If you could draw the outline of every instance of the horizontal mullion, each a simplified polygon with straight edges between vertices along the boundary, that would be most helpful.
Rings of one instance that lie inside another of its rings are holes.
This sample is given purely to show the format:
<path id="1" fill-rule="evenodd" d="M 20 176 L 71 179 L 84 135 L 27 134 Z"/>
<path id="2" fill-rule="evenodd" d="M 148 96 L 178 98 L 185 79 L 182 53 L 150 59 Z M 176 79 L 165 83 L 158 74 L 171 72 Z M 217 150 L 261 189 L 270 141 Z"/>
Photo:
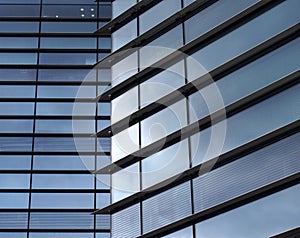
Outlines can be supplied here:
<path id="1" fill-rule="evenodd" d="M 95 67 L 92 65 L 61 65 L 63 64 L 58 65 L 54 65 L 48 64 L 50 65 L 44 64 L 23 64 L 14 64 L 16 65 L 10 64 L 0 64 L 0 70 L 1 68 L 8 69 L 46 69 L 92 69 Z"/>
<path id="2" fill-rule="evenodd" d="M 111 37 L 107 35 L 103 36 L 101 36 L 96 35 L 93 33 L 63 33 L 59 32 L 55 33 L 50 33 L 44 32 L 45 33 L 33 32 L 28 33 L 28 32 L 23 33 L 19 32 L 0 32 L 0 37 L 23 37 L 21 38 L 28 37 L 51 37 L 55 38 L 59 37 L 72 38 L 76 37 L 77 38 L 96 38 L 100 37 L 109 38 Z"/>
<path id="3" fill-rule="evenodd" d="M 100 81 L 99 82 L 93 81 L 85 82 L 87 81 L 23 81 L 19 80 L 21 81 L 0 81 L 0 86 L 3 85 L 14 85 L 12 86 L 21 85 L 32 85 L 43 86 L 41 85 L 50 86 L 57 86 L 55 85 L 62 86 L 110 86 L 110 82 Z"/>
<path id="4" fill-rule="evenodd" d="M 110 137 L 120 132 L 130 126 L 131 126 L 160 111 L 171 105 L 181 99 L 182 99 L 183 95 L 186 97 L 212 83 L 212 78 L 214 83 L 227 75 L 258 59 L 259 58 L 278 48 L 299 36 L 300 24 L 297 25 L 287 30 L 255 47 L 242 54 L 202 76 L 185 85 L 173 92 L 163 97 L 155 102 L 124 118 L 110 126 L 107 127 L 97 133 L 99 137 Z"/>
<path id="5" fill-rule="evenodd" d="M 141 191 L 108 206 L 95 212 L 97 214 L 113 214 L 130 206 L 138 202 L 143 201 L 160 193 L 167 190 L 179 185 L 185 182 L 205 174 L 237 160 L 245 156 L 279 141 L 292 135 L 300 132 L 300 120 L 298 120 L 267 134 L 240 146 L 206 162 L 200 164 L 194 167 L 183 172 L 180 176 L 176 175 L 148 188 Z M 202 168 L 211 167 L 211 161 L 216 161 L 213 167 L 208 171 Z"/>
<path id="6" fill-rule="evenodd" d="M 31 120 L 35 119 L 44 120 L 73 120 L 71 119 L 78 120 L 110 120 L 110 116 L 75 116 L 69 115 L 71 116 L 50 115 L 0 115 L 0 120 L 3 119 L 18 119 Z"/>
<path id="7" fill-rule="evenodd" d="M 112 20 L 102 27 L 98 29 L 95 33 L 100 34 L 109 34 L 114 31 L 120 28 L 129 22 L 148 10 L 163 0 L 144 0 L 139 2 Z"/>
<path id="8" fill-rule="evenodd" d="M 198 213 L 194 214 L 175 222 L 145 234 L 137 237 L 138 238 L 151 238 L 160 237 L 184 228 L 197 223 L 204 221 L 208 219 L 227 212 L 247 204 L 258 200 L 283 190 L 291 187 L 300 183 L 300 173 L 297 173 L 280 180 L 259 188 L 250 192 L 215 206 Z"/>
<path id="9" fill-rule="evenodd" d="M 59 151 L 55 152 L 51 151 L 0 151 L 0 155 L 32 155 L 30 156 L 40 155 L 59 156 L 64 156 L 64 155 L 69 156 L 88 155 L 86 156 L 92 155 L 90 156 L 101 155 L 99 156 L 104 155 L 110 156 L 110 151 L 106 152 L 87 152 L 69 151 Z"/>
<path id="10" fill-rule="evenodd" d="M 295 238 L 300 237 L 300 227 L 294 229 L 287 231 L 286 231 L 283 233 L 270 237 L 271 238 Z"/>
<path id="11" fill-rule="evenodd" d="M 110 190 L 108 189 L 0 189 L 0 194 L 3 193 L 110 193 Z"/>
<path id="12" fill-rule="evenodd" d="M 58 229 L 56 228 L 52 229 L 46 228 L 48 229 L 30 229 L 32 228 L 26 229 L 20 229 L 12 228 L 14 229 L 9 228 L 5 229 L 1 228 L 3 229 L 0 229 L 0 234 L 1 236 L 1 232 L 11 232 L 15 233 L 17 232 L 24 233 L 22 232 L 39 233 L 76 233 L 90 233 L 99 232 L 108 233 L 111 231 L 108 229 L 92 229 L 94 228 L 88 229 L 79 229 L 75 228 L 69 229 Z"/>
<path id="13" fill-rule="evenodd" d="M 287 76 L 274 83 L 263 88 L 245 97 L 240 100 L 229 105 L 224 108 L 217 111 L 189 125 L 184 127 L 161 139 L 137 151 L 133 154 L 130 154 L 96 172 L 98 173 L 111 174 L 116 172 L 133 164 L 140 161 L 149 156 L 187 138 L 196 133 L 204 130 L 208 128 L 212 125 L 212 117 L 214 124 L 229 118 L 248 108 L 257 104 L 283 91 L 288 88 L 293 86 L 299 83 L 300 79 L 300 69 L 298 71 Z M 227 112 L 225 117 L 224 112 Z"/>
<path id="14" fill-rule="evenodd" d="M 75 101 L 79 103 L 81 102 L 84 103 L 96 103 L 97 101 L 96 99 L 92 98 L 0 98 L 0 102 L 56 102 L 60 103 L 67 102 L 75 102 Z"/>
<path id="15" fill-rule="evenodd" d="M 57 48 L 58 49 L 34 48 L 0 48 L 0 53 L 107 53 L 107 54 L 111 52 L 111 50 L 109 49 L 75 49 L 77 48 L 71 49 L 67 49 L 61 48 L 63 49 Z"/>
<path id="16" fill-rule="evenodd" d="M 248 22 L 254 18 L 262 14 L 271 8 L 277 5 L 284 0 L 264 0 L 259 2 L 240 13 L 196 39 L 167 56 L 160 60 L 156 62 L 147 68 L 134 75 L 102 94 L 99 98 L 100 101 L 110 101 L 119 96 L 126 91 L 127 91 L 157 74 L 163 71 L 163 69 L 170 67 L 184 58 L 186 54 L 188 55 L 200 50 L 212 42 L 217 40 L 236 29 L 242 25 Z M 105 65 L 105 62 L 110 60 L 114 57 L 114 53 L 108 57 L 99 62 L 99 65 Z"/>

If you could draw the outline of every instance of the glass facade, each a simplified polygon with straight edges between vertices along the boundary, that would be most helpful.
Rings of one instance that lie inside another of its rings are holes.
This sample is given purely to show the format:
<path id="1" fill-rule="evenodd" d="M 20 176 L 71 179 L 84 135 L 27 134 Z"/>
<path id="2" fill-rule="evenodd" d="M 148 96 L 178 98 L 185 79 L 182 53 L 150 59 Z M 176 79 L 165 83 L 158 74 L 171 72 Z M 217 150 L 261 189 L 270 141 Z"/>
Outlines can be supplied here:
<path id="1" fill-rule="evenodd" d="M 102 94 L 102 103 L 111 102 L 111 123 L 98 131 L 100 137 L 111 138 L 111 163 L 97 171 L 100 175 L 110 174 L 111 184 L 111 204 L 97 211 L 97 216 L 111 214 L 112 238 L 151 237 L 185 238 L 226 237 L 270 237 L 300 227 L 297 209 L 299 205 L 299 179 L 300 165 L 297 158 L 299 153 L 299 89 L 299 48 L 299 0 L 270 1 L 254 0 L 235 2 L 228 0 L 211 1 L 171 0 L 154 1 L 147 9 L 139 7 L 140 1 L 122 1 L 115 0 L 112 5 L 113 18 L 110 23 L 112 36 L 112 54 L 98 64 L 110 65 L 112 88 Z M 134 46 L 138 48 L 127 53 Z M 252 232 L 246 232 L 250 226 Z"/>
<path id="2" fill-rule="evenodd" d="M 108 107 L 98 108 L 95 100 L 99 87 L 110 87 L 106 76 L 100 76 L 93 68 L 93 64 L 98 61 L 99 55 L 108 54 L 111 50 L 111 37 L 107 35 L 95 35 L 94 31 L 111 20 L 111 1 L 98 2 L 91 0 L 0 0 L 0 150 L 0 237 L 25 238 L 57 237 L 104 238 L 110 237 L 110 217 L 106 215 L 96 216 L 92 214 L 94 210 L 108 205 L 110 201 L 110 188 L 99 183 L 90 171 L 101 168 L 110 156 L 110 140 L 97 140 L 95 132 L 111 122 Z M 94 112 L 73 113 L 75 104 L 94 108 Z M 85 95 L 79 96 L 79 91 L 88 91 Z M 83 149 L 78 149 L 76 143 L 84 145 Z M 84 151 L 84 157 L 79 151 Z M 73 127 L 80 127 L 76 131 Z M 98 141 L 101 146 L 96 146 Z M 81 84 L 88 81 L 85 85 Z"/>

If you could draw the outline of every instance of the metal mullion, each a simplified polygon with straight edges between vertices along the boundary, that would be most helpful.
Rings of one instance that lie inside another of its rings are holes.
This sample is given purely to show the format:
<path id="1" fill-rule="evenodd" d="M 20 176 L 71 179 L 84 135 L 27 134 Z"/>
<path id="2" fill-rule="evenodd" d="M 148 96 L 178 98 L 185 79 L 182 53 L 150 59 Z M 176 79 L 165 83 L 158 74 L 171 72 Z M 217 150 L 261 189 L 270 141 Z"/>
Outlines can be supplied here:
<path id="1" fill-rule="evenodd" d="M 154 196 L 162 192 L 172 188 L 185 182 L 206 174 L 208 172 L 204 169 L 200 169 L 210 165 L 210 161 L 207 161 L 187 170 L 182 172 L 180 176 L 176 175 L 165 180 L 142 191 L 97 211 L 94 213 L 101 214 L 113 214 L 134 204 L 140 200 L 145 200 Z M 210 171 L 216 170 L 221 167 L 238 160 L 256 151 L 264 148 L 288 137 L 300 132 L 300 120 L 298 120 L 278 129 L 260 137 L 240 146 L 229 151 L 223 154 L 218 157 L 216 162 Z"/>
<path id="2" fill-rule="evenodd" d="M 291 230 L 283 232 L 283 233 L 270 237 L 271 238 L 299 238 L 300 236 L 300 227 L 296 228 L 295 228 Z"/>

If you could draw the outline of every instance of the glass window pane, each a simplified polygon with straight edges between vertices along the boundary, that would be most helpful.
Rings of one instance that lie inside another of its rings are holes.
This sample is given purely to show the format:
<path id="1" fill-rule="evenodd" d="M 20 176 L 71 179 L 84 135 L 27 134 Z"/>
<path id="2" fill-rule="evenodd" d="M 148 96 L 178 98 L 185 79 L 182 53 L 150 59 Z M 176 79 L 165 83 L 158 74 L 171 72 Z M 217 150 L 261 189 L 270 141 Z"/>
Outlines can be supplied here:
<path id="1" fill-rule="evenodd" d="M 192 3 L 193 2 L 197 1 L 195 0 L 184 0 L 184 5 L 185 7 Z"/>
<path id="2" fill-rule="evenodd" d="M 21 69 L 0 69 L 0 80 L 3 81 L 35 81 L 36 79 L 36 70 L 34 69 L 23 69 L 19 68 Z"/>
<path id="3" fill-rule="evenodd" d="M 41 46 L 39 47 L 44 48 L 66 49 L 95 49 L 96 47 L 96 38 L 65 38 L 61 37 L 59 38 L 55 38 L 53 37 L 49 38 L 43 37 L 45 38 L 41 38 L 41 43 L 40 41 Z"/>
<path id="4" fill-rule="evenodd" d="M 30 170 L 31 158 L 31 156 L 18 156 L 4 155 L 0 155 L 0 166 L 2 170 Z"/>
<path id="5" fill-rule="evenodd" d="M 52 86 L 48 85 L 46 86 L 39 86 L 38 89 L 38 98 L 83 98 L 81 97 L 90 98 L 95 98 L 96 94 L 96 86 Z M 76 94 L 79 93 L 78 95 Z"/>
<path id="6" fill-rule="evenodd" d="M 43 4 L 79 4 L 83 5 L 81 4 L 97 5 L 94 0 L 72 0 L 70 3 L 70 0 L 43 0 Z"/>
<path id="7" fill-rule="evenodd" d="M 80 238 L 92 238 L 94 237 L 93 233 L 60 233 L 53 233 L 47 232 L 49 233 L 42 232 L 44 233 L 30 233 L 29 238 L 42 238 L 40 237 L 47 238 Z"/>
<path id="8" fill-rule="evenodd" d="M 300 226 L 300 208 L 299 204 L 300 194 L 300 184 L 292 187 L 238 208 L 210 219 L 204 221 L 196 225 L 196 237 L 200 238 L 204 237 L 209 238 L 238 237 L 248 238 L 257 237 L 271 237 Z M 249 227 L 255 227 L 255 229 L 249 229 Z M 266 225 L 266 221 L 268 221 L 268 225 Z"/>
<path id="9" fill-rule="evenodd" d="M 81 133 L 95 133 L 95 124 L 93 120 L 73 120 L 75 121 L 69 120 L 36 120 L 35 130 L 39 133 L 74 133 L 72 132 Z M 74 131 L 72 126 L 75 122 L 77 126 L 81 127 L 77 130 L 74 129 Z"/>
<path id="10" fill-rule="evenodd" d="M 73 107 L 73 103 L 39 103 L 41 102 L 37 103 L 37 115 L 73 115 Z M 83 109 L 86 108 L 86 110 L 85 111 L 81 110 L 80 111 L 74 110 L 74 115 L 86 115 L 95 116 L 96 109 L 96 105 L 93 103 L 76 103 L 79 107 Z"/>
<path id="11" fill-rule="evenodd" d="M 33 165 L 35 170 L 79 170 L 94 169 L 95 165 L 95 160 L 94 156 L 81 156 L 84 158 L 82 158 L 78 156 L 35 156 Z"/>
<path id="12" fill-rule="evenodd" d="M 31 207 L 34 208 L 60 208 L 64 209 L 71 208 L 77 209 L 80 208 L 93 208 L 93 204 L 94 196 L 93 194 L 85 193 L 33 193 L 31 199 Z M 56 222 L 56 228 L 58 224 Z"/>
<path id="13" fill-rule="evenodd" d="M 99 209 L 103 208 L 109 205 L 110 205 L 110 193 L 97 193 L 96 198 L 96 208 Z"/>
<path id="14" fill-rule="evenodd" d="M 112 47 L 113 51 L 115 51 L 123 46 L 132 40 L 137 37 L 137 20 L 135 19 L 128 23 L 124 26 L 116 31 L 112 33 Z"/>
<path id="15" fill-rule="evenodd" d="M 6 65 L 8 64 L 17 65 L 21 64 L 19 65 L 37 64 L 37 54 L 35 53 L 0 53 L 0 64 Z"/>
<path id="16" fill-rule="evenodd" d="M 40 2 L 40 0 L 0 0 L 0 4 L 23 4 L 21 3 L 26 4 L 39 4 Z"/>
<path id="17" fill-rule="evenodd" d="M 32 37 L 23 37 L 25 38 L 19 37 L 0 37 L 0 42 L 1 48 L 38 48 L 38 38 Z"/>
<path id="18" fill-rule="evenodd" d="M 109 4 L 104 3 L 100 3 L 99 10 L 99 12 L 98 17 L 101 18 L 107 18 L 107 19 L 111 18 L 112 12 L 111 5 Z"/>
<path id="19" fill-rule="evenodd" d="M 231 0 L 224 0 L 222 1 L 218 1 L 212 5 L 205 9 L 200 12 L 191 18 L 185 21 L 185 34 L 187 43 L 200 36 L 212 29 L 218 25 L 232 17 L 255 3 L 259 0 L 251 0 L 239 1 L 233 5 Z"/>
<path id="20" fill-rule="evenodd" d="M 30 180 L 30 175 L 28 174 L 0 174 L 0 188 L 3 189 L 27 189 L 29 188 Z"/>
<path id="21" fill-rule="evenodd" d="M 192 55 L 197 60 L 209 71 L 246 51 L 264 41 L 299 22 L 300 18 L 297 10 L 300 6 L 300 1 L 294 0 L 284 1 L 284 2 L 235 30 Z M 260 32 L 260 35 L 255 33 Z"/>
<path id="22" fill-rule="evenodd" d="M 0 92 L 1 98 L 34 98 L 35 96 L 35 86 L 25 86 L 27 85 L 19 86 L 8 86 L 0 85 Z"/>
<path id="23" fill-rule="evenodd" d="M 40 62 L 41 64 L 60 65 L 92 65 L 96 63 L 96 54 L 90 53 L 40 53 Z"/>
<path id="24" fill-rule="evenodd" d="M 17 32 L 15 33 L 24 32 L 28 32 L 32 33 L 40 31 L 39 30 L 39 23 L 37 22 L 12 22 L 6 21 L 1 24 L 0 25 L 0 32 Z"/>
<path id="25" fill-rule="evenodd" d="M 98 42 L 99 46 L 99 49 L 111 49 L 111 38 L 107 38 L 101 37 L 98 39 L 99 44 Z"/>
<path id="26" fill-rule="evenodd" d="M 97 29 L 97 23 L 95 22 L 42 22 L 41 25 L 41 32 L 54 33 L 92 33 L 96 31 Z"/>
<path id="27" fill-rule="evenodd" d="M 39 17 L 40 15 L 40 6 L 38 5 L 2 5 L 0 9 L 0 13 L 1 17 Z"/>
<path id="28" fill-rule="evenodd" d="M 0 137 L 0 151 L 7 151 L 11 152 L 16 151 L 32 151 L 32 138 L 30 137 Z"/>
<path id="29" fill-rule="evenodd" d="M 166 236 L 161 237 L 164 238 L 189 238 L 193 237 L 192 233 L 193 235 L 192 227 L 188 227 L 186 228 L 181 230 Z"/>
<path id="30" fill-rule="evenodd" d="M 116 0 L 112 2 L 112 10 L 113 18 L 115 18 L 119 15 L 123 13 L 123 12 L 127 10 L 131 7 L 137 3 L 137 0 L 125 0 L 127 1 L 121 0 Z"/>
<path id="31" fill-rule="evenodd" d="M 171 177 L 180 173 L 188 169 L 190 164 L 189 159 L 188 143 L 187 139 L 169 147 L 158 152 L 151 156 L 142 160 L 142 185 L 143 189 L 144 189 L 160 182 Z"/>
<path id="32" fill-rule="evenodd" d="M 5 120 L 1 119 L 0 122 L 0 133 L 33 133 L 33 120 Z"/>
<path id="33" fill-rule="evenodd" d="M 85 175 L 79 175 L 69 174 L 65 175 L 57 174 L 54 175 L 50 174 L 33 174 L 32 177 L 32 187 L 36 189 L 91 189 L 93 188 L 94 178 L 92 174 Z"/>
<path id="34" fill-rule="evenodd" d="M 2 193 L 0 197 L 0 208 L 14 208 L 12 209 L 21 208 L 28 208 L 29 202 L 29 194 L 27 193 Z M 7 229 L 7 225 L 6 223 L 6 227 Z M 27 227 L 27 223 L 25 226 Z M 28 214 L 27 215 L 28 217 Z"/>
<path id="35" fill-rule="evenodd" d="M 34 111 L 34 104 L 32 103 L 14 103 L 7 102 L 3 103 L 0 103 L 0 115 L 33 115 Z"/>
<path id="36" fill-rule="evenodd" d="M 178 102 L 155 114 L 145 119 L 141 123 L 141 142 L 142 148 L 170 134 L 182 128 L 187 125 L 187 120 L 186 101 L 182 100 Z M 164 119 L 168 118 L 168 120 Z"/>
<path id="37" fill-rule="evenodd" d="M 97 9 L 95 6 L 89 5 L 43 5 L 42 13 L 42 17 L 61 18 L 78 18 L 83 19 L 90 18 L 97 18 Z"/>
<path id="38" fill-rule="evenodd" d="M 18 232 L 14 233 L 10 232 L 10 233 L 5 232 L 1 232 L 0 235 L 1 237 L 3 234 L 3 238 L 26 238 L 27 236 L 27 234 L 26 233 L 22 233 Z"/>
<path id="39" fill-rule="evenodd" d="M 140 16 L 140 34 L 144 33 L 145 32 L 156 25 L 164 20 L 176 12 L 180 10 L 181 10 L 181 1 L 179 0 L 164 0 L 157 4 L 153 7 L 144 13 Z"/>
<path id="40" fill-rule="evenodd" d="M 75 82 L 87 80 L 90 81 L 96 81 L 96 72 L 95 70 L 85 69 L 40 69 L 39 72 L 39 81 L 73 81 Z"/>

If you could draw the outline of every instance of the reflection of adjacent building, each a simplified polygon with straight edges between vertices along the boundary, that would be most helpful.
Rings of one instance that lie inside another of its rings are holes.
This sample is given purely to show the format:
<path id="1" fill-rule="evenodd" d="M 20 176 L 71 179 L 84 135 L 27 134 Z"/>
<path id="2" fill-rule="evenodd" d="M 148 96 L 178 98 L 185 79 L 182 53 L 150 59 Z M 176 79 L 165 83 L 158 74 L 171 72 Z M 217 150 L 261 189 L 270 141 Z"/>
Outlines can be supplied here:
<path id="1" fill-rule="evenodd" d="M 229 0 L 209 1 L 184 1 L 178 0 L 128 1 L 116 0 L 112 3 L 113 20 L 97 30 L 97 34 L 112 33 L 112 55 L 99 62 L 98 67 L 111 65 L 112 87 L 101 95 L 100 102 L 111 102 L 111 125 L 98 132 L 98 137 L 111 138 L 111 164 L 99 169 L 98 173 L 111 174 L 111 205 L 98 210 L 97 214 L 111 214 L 112 237 L 196 237 L 270 237 L 299 227 L 299 173 L 300 165 L 298 160 L 299 150 L 297 145 L 299 126 L 299 48 L 299 0 L 276 1 L 254 0 L 234 2 Z M 178 48 L 182 52 L 175 57 L 174 52 Z M 129 51 L 133 47 L 144 47 Z"/>
<path id="2" fill-rule="evenodd" d="M 101 216 L 96 219 L 90 212 L 109 203 L 110 193 L 109 187 L 97 182 L 82 162 L 74 142 L 72 125 L 73 103 L 82 82 L 98 60 L 110 53 L 111 39 L 109 35 L 94 36 L 94 31 L 111 19 L 111 5 L 109 1 L 99 3 L 92 0 L 0 0 L 0 7 L 0 237 L 13 238 L 59 237 L 104 238 L 110 237 L 110 223 L 109 216 Z M 109 140 L 102 144 L 103 151 L 97 151 L 95 147 L 95 138 L 89 136 L 110 123 L 109 104 L 103 104 L 95 120 L 95 114 L 80 115 L 75 119 L 82 124 L 82 131 L 74 136 L 79 138 L 87 145 L 85 153 L 91 169 L 95 170 L 96 161 L 100 161 L 109 154 L 110 148 Z M 78 99 L 82 104 L 95 106 L 96 88 L 108 86 L 110 78 L 98 78 L 96 73 L 88 86 L 92 93 L 85 98 Z M 84 127 L 91 122 L 94 127 Z"/>

